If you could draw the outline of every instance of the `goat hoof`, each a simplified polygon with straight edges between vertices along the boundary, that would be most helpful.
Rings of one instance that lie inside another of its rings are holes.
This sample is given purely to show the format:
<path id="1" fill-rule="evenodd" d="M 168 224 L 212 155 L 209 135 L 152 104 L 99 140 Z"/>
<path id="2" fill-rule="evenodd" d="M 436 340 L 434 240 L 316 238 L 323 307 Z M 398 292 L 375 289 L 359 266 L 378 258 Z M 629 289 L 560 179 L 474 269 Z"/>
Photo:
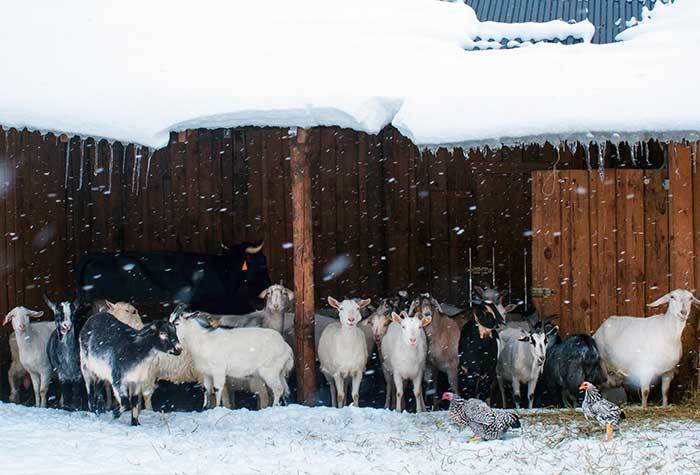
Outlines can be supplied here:
<path id="1" fill-rule="evenodd" d="M 140 426 L 138 419 L 132 417 L 131 422 L 131 426 Z"/>

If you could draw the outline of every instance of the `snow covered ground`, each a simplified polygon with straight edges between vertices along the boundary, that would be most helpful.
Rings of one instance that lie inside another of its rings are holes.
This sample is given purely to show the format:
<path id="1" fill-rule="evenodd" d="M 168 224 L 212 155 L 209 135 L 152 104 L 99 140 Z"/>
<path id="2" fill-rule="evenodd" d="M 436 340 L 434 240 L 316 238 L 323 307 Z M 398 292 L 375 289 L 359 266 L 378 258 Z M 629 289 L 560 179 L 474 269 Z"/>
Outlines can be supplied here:
<path id="1" fill-rule="evenodd" d="M 603 441 L 603 432 L 589 429 L 582 416 L 568 411 L 524 411 L 522 434 L 516 431 L 501 441 L 467 443 L 468 431 L 460 432 L 447 422 L 446 412 L 400 415 L 386 410 L 347 408 L 342 410 L 294 406 L 269 409 L 258 412 L 221 409 L 200 413 L 142 414 L 142 427 L 133 428 L 127 425 L 128 416 L 114 422 L 110 415 L 96 416 L 85 413 L 69 413 L 52 409 L 38 409 L 0 403 L 0 472 L 7 474 L 209 474 L 263 474 L 440 473 L 602 473 L 700 473 L 700 421 L 633 416 L 619 437 L 608 443 Z"/>

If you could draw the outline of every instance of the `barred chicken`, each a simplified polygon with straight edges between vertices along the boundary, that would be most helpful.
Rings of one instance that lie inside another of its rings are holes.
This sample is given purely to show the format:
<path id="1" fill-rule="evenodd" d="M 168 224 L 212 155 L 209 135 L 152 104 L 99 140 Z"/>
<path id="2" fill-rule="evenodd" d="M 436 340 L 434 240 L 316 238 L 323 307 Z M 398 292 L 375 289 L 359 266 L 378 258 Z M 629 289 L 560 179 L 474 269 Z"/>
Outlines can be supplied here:
<path id="1" fill-rule="evenodd" d="M 579 390 L 585 390 L 585 396 L 582 404 L 582 408 L 585 418 L 590 421 L 594 420 L 601 426 L 606 428 L 607 441 L 611 440 L 613 429 L 619 429 L 620 422 L 625 419 L 625 414 L 617 405 L 603 398 L 597 388 L 589 382 L 584 381 L 580 386 Z"/>
<path id="2" fill-rule="evenodd" d="M 499 438 L 506 433 L 509 428 L 521 428 L 519 416 L 513 411 L 490 408 L 486 403 L 478 399 L 471 399 L 465 400 L 450 392 L 443 393 L 442 399 L 450 401 L 449 412 L 449 416 L 452 421 L 461 428 L 467 426 L 473 431 L 474 435 L 469 441 L 482 440 L 491 440 Z"/>

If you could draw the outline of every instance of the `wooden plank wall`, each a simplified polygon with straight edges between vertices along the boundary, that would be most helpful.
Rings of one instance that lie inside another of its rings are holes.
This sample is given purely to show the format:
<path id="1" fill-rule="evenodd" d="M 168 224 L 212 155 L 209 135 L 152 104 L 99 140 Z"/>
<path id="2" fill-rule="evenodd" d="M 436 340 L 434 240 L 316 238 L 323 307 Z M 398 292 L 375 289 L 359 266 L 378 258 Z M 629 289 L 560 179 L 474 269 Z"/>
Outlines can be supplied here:
<path id="1" fill-rule="evenodd" d="M 583 333 L 592 334 L 609 315 L 651 316 L 659 311 L 645 306 L 675 287 L 696 290 L 696 283 L 700 277 L 700 261 L 695 257 L 700 248 L 700 176 L 696 169 L 697 144 L 668 144 L 666 152 L 668 168 L 654 169 L 609 169 L 602 175 L 596 170 L 537 171 L 533 173 L 532 199 L 533 205 L 533 286 L 552 288 L 556 293 L 550 297 L 533 299 L 544 315 L 558 314 L 560 328 L 564 334 Z M 698 332 L 697 317 L 690 319 L 683 335 L 684 356 L 681 362 L 674 390 L 682 394 L 694 386 L 697 372 Z"/>
<path id="2" fill-rule="evenodd" d="M 162 250 L 224 254 L 226 246 L 245 240 L 265 239 L 272 279 L 292 286 L 292 231 L 287 129 L 275 128 L 240 128 L 172 133 L 168 147 L 155 151 L 137 146 L 11 129 L 0 131 L 0 258 L 3 280 L 0 289 L 0 310 L 3 314 L 16 305 L 45 309 L 41 299 L 42 292 L 57 300 L 75 295 L 74 265 L 84 253 L 111 251 L 141 252 Z M 531 271 L 523 262 L 523 249 L 530 249 L 531 205 L 531 171 L 552 168 L 567 169 L 598 165 L 594 158 L 587 164 L 583 147 L 557 149 L 549 145 L 463 151 L 459 149 L 420 152 L 409 140 L 390 127 L 377 136 L 324 126 L 310 131 L 314 247 L 317 304 L 328 295 L 381 297 L 401 288 L 432 291 L 439 299 L 461 305 L 467 301 L 467 254 L 471 247 L 474 266 L 490 266 L 495 254 L 497 282 L 522 298 L 524 274 Z M 650 166 L 661 155 L 652 147 L 644 149 L 645 163 L 634 163 L 630 152 L 610 146 L 603 155 L 607 166 Z M 8 327 L 0 331 L 0 395 L 6 396 L 5 378 L 9 362 Z M 342 255 L 348 267 L 339 275 L 327 272 L 327 266 Z"/>

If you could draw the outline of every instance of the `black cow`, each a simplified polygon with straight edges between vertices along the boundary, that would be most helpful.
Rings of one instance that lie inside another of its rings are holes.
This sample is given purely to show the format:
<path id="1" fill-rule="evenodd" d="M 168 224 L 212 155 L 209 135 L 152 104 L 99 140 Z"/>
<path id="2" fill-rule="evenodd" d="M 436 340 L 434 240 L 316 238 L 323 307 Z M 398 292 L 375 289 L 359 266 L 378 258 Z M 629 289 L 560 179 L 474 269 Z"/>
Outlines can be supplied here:
<path id="1" fill-rule="evenodd" d="M 120 253 L 90 254 L 81 259 L 78 274 L 79 302 L 93 302 L 99 299 L 133 302 L 139 304 L 155 304 L 168 305 L 174 302 L 185 302 L 191 309 L 217 314 L 243 314 L 253 311 L 259 304 L 258 294 L 271 285 L 265 256 L 262 251 L 262 244 L 243 243 L 231 248 L 229 254 L 220 256 L 173 252 L 159 252 L 143 254 L 126 254 Z"/>

